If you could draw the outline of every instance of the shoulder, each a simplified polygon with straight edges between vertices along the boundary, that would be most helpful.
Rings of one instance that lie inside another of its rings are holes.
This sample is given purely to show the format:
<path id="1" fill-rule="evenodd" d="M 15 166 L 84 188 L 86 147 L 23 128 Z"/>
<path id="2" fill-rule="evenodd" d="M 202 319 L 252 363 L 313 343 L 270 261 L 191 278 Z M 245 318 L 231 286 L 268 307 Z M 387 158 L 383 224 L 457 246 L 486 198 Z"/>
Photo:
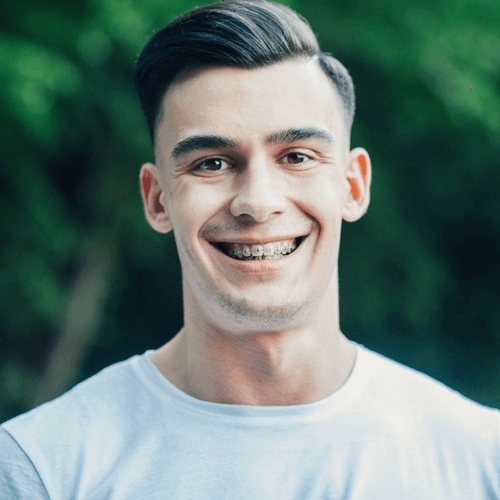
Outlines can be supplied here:
<path id="1" fill-rule="evenodd" d="M 3 425 L 9 432 L 14 433 L 19 429 L 26 431 L 31 430 L 35 432 L 39 429 L 43 429 L 45 435 L 54 434 L 55 438 L 69 425 L 88 424 L 91 416 L 101 422 L 106 421 L 106 415 L 113 412 L 116 404 L 125 405 L 131 403 L 132 393 L 141 383 L 134 368 L 138 355 L 128 360 L 114 364 L 104 369 L 95 375 L 77 385 L 61 396 L 5 423 Z"/>
<path id="2" fill-rule="evenodd" d="M 402 464 L 411 461 L 412 469 L 419 471 L 419 479 L 426 478 L 431 483 L 437 481 L 444 491 L 448 491 L 450 498 L 497 498 L 500 488 L 500 411 L 477 403 L 429 376 L 359 346 L 358 351 L 363 367 L 363 380 L 360 403 L 370 424 L 370 435 L 387 436 L 386 445 L 394 448 Z"/>
<path id="3" fill-rule="evenodd" d="M 30 500 L 45 499 L 49 498 L 47 491 L 36 469 L 30 460 L 12 436 L 0 426 L 0 497 L 4 500 L 20 500 L 25 499 Z"/>
<path id="4" fill-rule="evenodd" d="M 134 366 L 140 362 L 140 356 L 135 356 L 129 360 L 112 365 L 78 385 L 58 398 L 2 424 L 1 429 L 7 431 L 32 464 L 46 486 L 51 496 L 60 497 L 66 494 L 61 478 L 84 477 L 88 474 L 99 475 L 97 468 L 111 468 L 123 450 L 127 448 L 126 437 L 135 434 L 133 430 L 140 425 L 139 420 L 144 416 L 142 411 L 131 411 L 141 407 L 140 397 L 147 398 L 147 383 L 142 378 L 141 370 Z M 57 477 L 53 474 L 58 471 Z"/>
<path id="5" fill-rule="evenodd" d="M 427 375 L 358 345 L 358 351 L 364 361 L 369 390 L 368 403 L 378 408 L 385 408 L 387 412 L 402 419 L 406 426 L 411 423 L 416 429 L 424 433 L 431 432 L 443 439 L 447 438 L 474 446 L 483 451 L 488 448 L 500 458 L 500 410 L 483 406 Z"/>

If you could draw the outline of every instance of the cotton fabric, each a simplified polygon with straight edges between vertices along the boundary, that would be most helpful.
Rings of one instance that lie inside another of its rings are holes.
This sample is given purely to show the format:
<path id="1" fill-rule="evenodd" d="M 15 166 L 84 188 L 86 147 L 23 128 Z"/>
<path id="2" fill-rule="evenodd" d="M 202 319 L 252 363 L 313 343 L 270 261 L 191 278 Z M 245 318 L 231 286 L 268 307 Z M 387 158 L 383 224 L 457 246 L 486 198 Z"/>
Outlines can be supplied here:
<path id="1" fill-rule="evenodd" d="M 38 499 L 98 500 L 139 499 L 208 500 L 212 499 L 271 500 L 391 500 L 432 499 L 483 500 L 500 499 L 500 411 L 477 404 L 429 377 L 386 358 L 355 343 L 357 353 L 356 363 L 346 383 L 332 395 L 312 404 L 266 407 L 219 404 L 198 400 L 176 388 L 156 368 L 148 358 L 150 351 L 113 365 L 80 384 L 59 398 L 3 424 L 0 428 L 0 496 L 1 500 Z"/>

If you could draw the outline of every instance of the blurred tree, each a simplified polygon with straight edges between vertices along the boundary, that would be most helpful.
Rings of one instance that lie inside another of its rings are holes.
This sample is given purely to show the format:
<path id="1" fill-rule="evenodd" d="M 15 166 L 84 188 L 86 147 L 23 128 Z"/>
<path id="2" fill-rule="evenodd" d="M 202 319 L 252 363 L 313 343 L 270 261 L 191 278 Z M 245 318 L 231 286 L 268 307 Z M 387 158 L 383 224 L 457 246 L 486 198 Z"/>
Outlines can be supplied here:
<path id="1" fill-rule="evenodd" d="M 73 2 L 4 0 L 0 7 L 0 139 L 2 147 L 0 215 L 4 224 L 0 281 L 3 292 L 0 302 L 0 422 L 54 396 L 107 365 L 166 342 L 182 326 L 181 275 L 173 236 L 155 234 L 144 221 L 138 187 L 139 164 L 153 158 L 146 127 L 131 81 L 135 60 L 151 33 L 198 3 L 191 1 L 77 0 Z M 500 173 L 497 167 L 500 145 L 500 3 L 444 0 L 414 4 L 375 0 L 363 2 L 296 1 L 286 3 L 309 19 L 324 51 L 330 52 L 348 67 L 356 84 L 357 110 L 351 146 L 364 146 L 371 154 L 374 171 L 372 207 L 357 225 L 344 225 L 340 272 L 342 328 L 350 337 L 432 375 L 480 402 L 500 408 L 500 318 L 499 303 Z"/>

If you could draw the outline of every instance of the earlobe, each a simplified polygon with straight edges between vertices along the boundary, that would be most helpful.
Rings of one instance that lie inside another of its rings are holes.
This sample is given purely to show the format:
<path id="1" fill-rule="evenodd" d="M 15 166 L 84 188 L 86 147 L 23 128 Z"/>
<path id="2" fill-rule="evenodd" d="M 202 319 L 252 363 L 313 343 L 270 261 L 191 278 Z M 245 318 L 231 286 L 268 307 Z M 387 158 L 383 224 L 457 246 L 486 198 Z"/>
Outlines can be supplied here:
<path id="1" fill-rule="evenodd" d="M 141 194 L 146 219 L 152 228 L 156 231 L 162 233 L 168 233 L 173 229 L 169 218 L 165 200 L 165 195 L 157 167 L 150 163 L 145 163 L 141 168 L 139 177 Z"/>
<path id="2" fill-rule="evenodd" d="M 371 164 L 368 153 L 362 148 L 356 148 L 349 153 L 348 162 L 346 173 L 346 179 L 349 186 L 349 190 L 342 213 L 343 219 L 349 222 L 353 222 L 361 218 L 367 210 L 370 202 Z"/>

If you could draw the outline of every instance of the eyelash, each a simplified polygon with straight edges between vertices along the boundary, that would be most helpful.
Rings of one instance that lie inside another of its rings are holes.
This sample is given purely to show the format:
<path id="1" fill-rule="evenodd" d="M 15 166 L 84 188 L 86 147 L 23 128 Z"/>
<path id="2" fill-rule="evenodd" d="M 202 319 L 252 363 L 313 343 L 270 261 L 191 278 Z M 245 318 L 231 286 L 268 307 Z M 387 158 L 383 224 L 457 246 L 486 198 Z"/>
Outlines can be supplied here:
<path id="1" fill-rule="evenodd" d="M 194 165 L 193 170 L 204 170 L 208 172 L 218 172 L 212 170 L 200 169 L 199 167 L 206 162 L 208 162 L 216 160 L 229 164 L 230 163 L 221 158 L 217 157 L 212 157 L 214 158 L 208 158 Z M 300 165 L 307 162 L 309 160 L 310 160 L 314 159 L 310 156 L 304 153 L 298 152 L 290 152 L 283 156 L 285 158 L 291 155 L 299 155 L 306 158 L 307 159 L 303 162 L 294 164 L 295 163 L 289 163 L 292 165 Z"/>

